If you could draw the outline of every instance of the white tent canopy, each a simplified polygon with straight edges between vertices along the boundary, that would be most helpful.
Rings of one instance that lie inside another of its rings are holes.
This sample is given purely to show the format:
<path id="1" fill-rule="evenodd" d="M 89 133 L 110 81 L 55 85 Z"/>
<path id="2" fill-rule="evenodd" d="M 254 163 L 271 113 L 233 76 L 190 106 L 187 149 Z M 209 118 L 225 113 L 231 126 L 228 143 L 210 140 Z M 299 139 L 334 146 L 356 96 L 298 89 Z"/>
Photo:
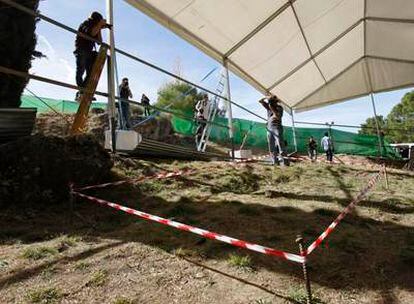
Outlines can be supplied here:
<path id="1" fill-rule="evenodd" d="M 375 92 L 380 92 L 414 85 L 414 0 L 234 0 L 125 0 L 129 3 L 171 30 L 220 62 L 226 61 L 230 70 L 237 74 L 263 93 L 270 92 L 280 97 L 288 107 L 298 111 L 310 109 Z"/>

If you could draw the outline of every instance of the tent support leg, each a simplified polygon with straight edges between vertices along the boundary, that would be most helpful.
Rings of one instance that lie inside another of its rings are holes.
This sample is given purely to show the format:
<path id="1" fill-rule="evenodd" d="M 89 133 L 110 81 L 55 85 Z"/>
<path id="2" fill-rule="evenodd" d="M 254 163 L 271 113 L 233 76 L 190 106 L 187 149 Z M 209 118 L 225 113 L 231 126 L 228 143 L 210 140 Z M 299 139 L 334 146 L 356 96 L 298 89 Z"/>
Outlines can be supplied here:
<path id="1" fill-rule="evenodd" d="M 112 141 L 112 152 L 115 153 L 116 151 L 116 125 L 115 102 L 115 56 L 114 33 L 114 28 L 108 30 L 108 39 L 110 47 L 109 50 L 108 73 L 108 106 L 109 126 L 111 131 Z M 114 25 L 113 18 L 114 17 L 113 10 L 113 0 L 107 0 L 106 5 L 107 19 L 110 24 Z"/>
<path id="2" fill-rule="evenodd" d="M 232 147 L 232 151 L 231 156 L 234 161 L 235 156 L 234 135 L 233 123 L 232 118 L 233 118 L 232 111 L 232 107 L 231 103 L 227 100 L 228 110 L 228 117 L 229 135 Z M 223 60 L 223 64 L 225 69 L 226 77 L 226 99 L 231 100 L 230 82 L 228 66 L 227 60 Z"/>
<path id="3" fill-rule="evenodd" d="M 384 156 L 383 155 L 382 136 L 381 135 L 379 123 L 377 114 L 376 109 L 374 95 L 373 93 L 370 94 L 371 102 L 374 114 L 376 124 L 376 128 L 378 140 L 378 144 L 379 152 L 380 157 Z"/>
<path id="4" fill-rule="evenodd" d="M 294 117 L 294 113 L 292 108 L 291 110 L 291 118 L 292 126 L 293 140 L 295 151 L 294 151 L 295 153 L 298 152 L 297 142 L 296 133 L 295 122 Z"/>

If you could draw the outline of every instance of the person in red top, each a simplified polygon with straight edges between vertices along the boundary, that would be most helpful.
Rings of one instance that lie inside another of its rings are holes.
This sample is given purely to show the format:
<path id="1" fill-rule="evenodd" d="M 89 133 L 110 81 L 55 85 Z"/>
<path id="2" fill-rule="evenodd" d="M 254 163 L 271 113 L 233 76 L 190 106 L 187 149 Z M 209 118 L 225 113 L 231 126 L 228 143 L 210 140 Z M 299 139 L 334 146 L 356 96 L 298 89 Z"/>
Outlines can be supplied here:
<path id="1" fill-rule="evenodd" d="M 76 82 L 77 86 L 81 88 L 85 87 L 92 70 L 93 65 L 97 56 L 97 53 L 95 49 L 96 45 L 94 41 L 88 39 L 79 34 L 80 33 L 84 34 L 94 39 L 99 42 L 102 42 L 101 30 L 105 28 L 111 28 L 111 25 L 108 24 L 101 14 L 97 12 L 93 12 L 90 17 L 81 24 L 78 29 L 78 34 L 75 41 L 75 49 L 74 54 L 76 58 Z M 81 92 L 77 92 L 77 98 L 78 99 Z M 86 76 L 84 76 L 86 72 Z"/>

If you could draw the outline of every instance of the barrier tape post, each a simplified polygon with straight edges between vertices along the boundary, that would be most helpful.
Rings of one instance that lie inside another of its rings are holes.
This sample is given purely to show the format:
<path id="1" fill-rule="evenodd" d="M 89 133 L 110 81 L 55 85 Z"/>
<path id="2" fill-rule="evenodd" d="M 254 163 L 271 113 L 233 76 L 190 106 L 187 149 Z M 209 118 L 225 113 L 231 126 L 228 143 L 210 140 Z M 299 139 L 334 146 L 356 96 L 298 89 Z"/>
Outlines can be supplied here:
<path id="1" fill-rule="evenodd" d="M 307 304 L 311 304 L 312 302 L 312 296 L 310 280 L 307 269 L 307 263 L 305 258 L 302 264 L 302 268 L 305 282 L 307 297 Z M 296 239 L 296 243 L 297 243 L 299 247 L 299 251 L 301 256 L 305 256 L 304 243 L 303 237 L 300 235 L 298 235 Z"/>

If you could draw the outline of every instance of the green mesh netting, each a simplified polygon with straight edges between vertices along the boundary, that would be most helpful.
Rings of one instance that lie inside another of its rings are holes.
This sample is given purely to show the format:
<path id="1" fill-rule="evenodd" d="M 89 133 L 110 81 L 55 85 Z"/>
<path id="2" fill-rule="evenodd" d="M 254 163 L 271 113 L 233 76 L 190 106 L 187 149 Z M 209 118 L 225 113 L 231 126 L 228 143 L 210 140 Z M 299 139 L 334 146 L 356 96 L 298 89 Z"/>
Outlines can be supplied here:
<path id="1" fill-rule="evenodd" d="M 56 111 L 62 113 L 76 113 L 79 106 L 79 103 L 72 101 L 51 99 L 42 97 L 40 101 L 37 97 L 24 95 L 21 98 L 22 103 L 21 106 L 23 108 L 37 108 L 37 113 L 43 113 L 50 112 L 52 107 Z M 92 103 L 91 108 L 95 108 L 106 109 L 106 103 L 94 102 L 96 103 Z"/>
<path id="2" fill-rule="evenodd" d="M 378 140 L 377 136 L 369 135 L 364 135 L 333 129 L 331 129 L 331 134 L 334 144 L 336 153 L 370 156 L 379 156 Z M 244 148 L 252 147 L 268 150 L 266 124 L 242 119 L 233 119 L 234 129 L 234 141 L 236 148 L 239 148 L 246 134 L 248 133 Z M 23 95 L 21 107 L 34 107 L 38 109 L 38 113 L 50 112 L 52 107 L 56 112 L 69 113 L 76 113 L 79 103 L 71 101 L 50 99 L 41 97 L 42 101 L 35 97 Z M 319 142 L 328 128 L 296 128 L 296 133 L 298 152 L 307 153 L 307 141 L 311 135 Z M 172 124 L 175 132 L 192 137 L 195 133 L 196 127 L 195 121 L 190 120 L 175 116 L 172 116 Z M 211 132 L 210 140 L 217 143 L 229 143 L 228 129 L 214 125 Z M 284 127 L 284 137 L 287 142 L 288 152 L 292 152 L 294 148 L 292 127 Z M 386 141 L 383 146 L 382 156 L 393 158 L 398 157 Z M 222 117 L 216 117 L 215 122 L 222 125 L 227 125 L 227 119 Z M 106 103 L 92 103 L 91 108 L 97 108 L 106 109 Z M 193 112 L 182 113 L 188 117 L 193 117 Z M 319 144 L 318 149 L 322 152 Z"/>
<path id="3" fill-rule="evenodd" d="M 332 137 L 336 153 L 370 156 L 378 156 L 380 153 L 378 146 L 378 137 L 371 135 L 363 135 L 334 129 L 330 129 L 330 133 Z M 245 143 L 245 148 L 252 147 L 268 150 L 266 124 L 242 119 L 233 119 L 234 129 L 234 143 L 238 149 L 247 133 L 248 133 Z M 324 133 L 329 131 L 328 128 L 296 128 L 296 135 L 298 152 L 307 153 L 307 143 L 310 136 L 314 137 L 318 143 L 318 149 L 321 153 L 320 140 L 324 135 Z M 195 121 L 191 121 L 176 117 L 172 117 L 172 124 L 175 132 L 190 136 L 194 135 L 196 127 Z M 213 126 L 210 137 L 210 140 L 217 143 L 229 143 L 228 129 L 217 126 Z M 294 148 L 293 132 L 291 127 L 284 127 L 284 137 L 287 142 L 288 152 L 292 152 Z M 382 156 L 394 158 L 397 157 L 394 151 L 387 142 L 383 142 L 383 147 Z M 222 117 L 216 117 L 215 122 L 225 125 L 227 124 L 227 119 Z"/>

